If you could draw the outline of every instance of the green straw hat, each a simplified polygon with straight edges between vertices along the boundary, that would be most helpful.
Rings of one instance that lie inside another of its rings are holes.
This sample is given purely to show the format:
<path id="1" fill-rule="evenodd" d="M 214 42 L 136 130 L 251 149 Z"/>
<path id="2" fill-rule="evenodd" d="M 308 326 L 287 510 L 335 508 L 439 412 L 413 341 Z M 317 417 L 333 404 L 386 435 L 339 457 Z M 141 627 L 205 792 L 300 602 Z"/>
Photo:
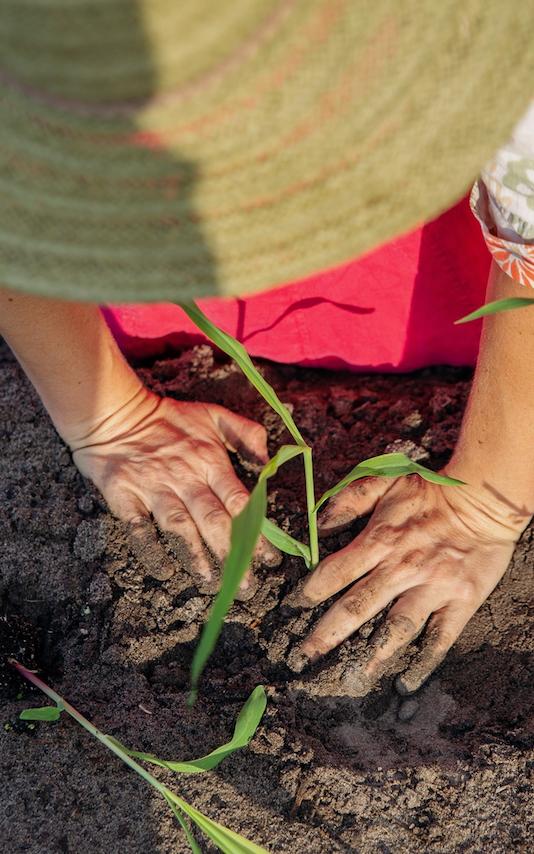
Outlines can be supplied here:
<path id="1" fill-rule="evenodd" d="M 488 0 L 198 0 L 3 0 L 0 25 L 0 261 L 3 284 L 29 292 L 96 301 L 182 300 L 215 293 L 229 294 L 255 291 L 336 265 L 444 210 L 466 191 L 480 168 L 506 138 L 528 104 L 534 89 L 534 4 Z"/>

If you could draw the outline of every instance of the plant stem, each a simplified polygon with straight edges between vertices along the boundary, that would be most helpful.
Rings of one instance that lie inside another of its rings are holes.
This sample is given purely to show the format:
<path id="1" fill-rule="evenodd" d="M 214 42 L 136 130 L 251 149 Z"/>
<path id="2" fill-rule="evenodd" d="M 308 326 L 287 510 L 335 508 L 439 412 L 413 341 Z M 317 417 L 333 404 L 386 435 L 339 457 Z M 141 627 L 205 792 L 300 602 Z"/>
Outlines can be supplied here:
<path id="1" fill-rule="evenodd" d="M 311 569 L 313 570 L 319 562 L 318 532 L 317 529 L 317 517 L 315 509 L 315 499 L 314 480 L 312 450 L 309 446 L 306 446 L 303 451 L 306 490 L 307 508 L 309 535 L 309 541 L 311 561 Z"/>
<path id="2" fill-rule="evenodd" d="M 95 738 L 116 755 L 162 795 L 167 796 L 170 790 L 124 752 L 107 736 L 99 730 L 73 707 L 36 675 L 14 659 L 10 659 L 9 663 L 26 679 L 38 688 L 47 696 L 72 717 Z"/>
<path id="3" fill-rule="evenodd" d="M 266 850 L 210 819 L 163 784 L 128 755 L 124 748 L 111 737 L 104 734 L 34 673 L 14 659 L 8 659 L 8 663 L 17 670 L 19 674 L 38 688 L 55 703 L 61 711 L 65 711 L 81 726 L 109 750 L 112 752 L 164 797 L 167 802 L 185 813 L 215 844 L 218 849 L 229 854 L 236 852 L 252 852 L 252 854 L 267 854 Z M 193 851 L 200 850 L 186 824 L 173 807 L 174 813 L 182 826 Z"/>

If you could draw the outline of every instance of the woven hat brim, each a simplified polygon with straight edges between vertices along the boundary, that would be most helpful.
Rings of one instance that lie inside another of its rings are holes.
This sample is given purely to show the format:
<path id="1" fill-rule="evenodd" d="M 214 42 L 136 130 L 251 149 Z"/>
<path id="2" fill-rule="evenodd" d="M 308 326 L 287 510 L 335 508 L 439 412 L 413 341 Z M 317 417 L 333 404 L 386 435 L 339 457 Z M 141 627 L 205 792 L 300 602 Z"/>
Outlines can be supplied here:
<path id="1" fill-rule="evenodd" d="M 90 0 L 82 5 L 91 25 L 68 15 L 59 0 L 25 2 L 27 20 L 14 0 L 6 8 L 10 49 L 4 52 L 3 93 L 0 103 L 0 259 L 4 284 L 29 292 L 95 301 L 178 301 L 216 293 L 227 295 L 253 292 L 332 267 L 440 213 L 466 192 L 482 165 L 506 139 L 532 96 L 534 8 L 515 4 L 449 0 L 402 3 L 293 0 L 285 3 L 201 3 L 188 32 L 176 4 L 163 0 L 141 3 L 133 16 L 131 0 Z M 43 9 L 49 13 L 36 69 L 32 67 Z M 15 57 L 12 46 L 32 22 L 34 51 L 25 35 Z M 77 35 L 78 59 L 66 50 Z M 116 25 L 116 43 L 103 35 Z"/>

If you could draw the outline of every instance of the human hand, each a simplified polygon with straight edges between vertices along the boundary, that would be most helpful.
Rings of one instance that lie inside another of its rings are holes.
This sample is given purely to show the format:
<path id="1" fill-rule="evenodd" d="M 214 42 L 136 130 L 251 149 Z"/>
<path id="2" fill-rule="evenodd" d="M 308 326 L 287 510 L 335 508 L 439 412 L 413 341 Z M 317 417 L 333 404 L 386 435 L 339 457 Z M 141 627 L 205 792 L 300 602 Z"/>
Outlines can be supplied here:
<path id="1" fill-rule="evenodd" d="M 316 606 L 355 582 L 329 609 L 293 656 L 294 668 L 298 670 L 329 652 L 393 602 L 384 621 L 371 637 L 365 658 L 360 662 L 362 675 L 369 680 L 376 679 L 426 627 L 425 637 L 417 654 L 405 672 L 397 678 L 396 688 L 402 695 L 416 691 L 445 657 L 469 620 L 506 572 L 516 542 L 529 520 L 525 514 L 479 488 L 439 486 L 413 475 L 395 480 L 368 478 L 351 485 L 332 500 L 319 520 L 320 534 L 329 535 L 345 527 L 358 516 L 374 511 L 366 528 L 346 547 L 323 560 L 292 599 L 292 604 L 307 607 Z"/>
<path id="2" fill-rule="evenodd" d="M 113 514 L 128 524 L 130 544 L 149 574 L 164 581 L 174 573 L 172 563 L 159 541 L 152 520 L 162 531 L 178 536 L 185 546 L 195 573 L 203 583 L 213 581 L 213 567 L 204 544 L 221 564 L 229 550 L 231 518 L 240 512 L 248 499 L 248 492 L 235 474 L 226 449 L 238 452 L 253 463 L 267 462 L 266 431 L 260 424 L 235 414 L 221 406 L 211 404 L 180 402 L 156 396 L 142 387 L 133 406 L 129 405 L 127 415 L 121 410 L 91 433 L 89 441 L 72 447 L 74 460 L 79 470 L 99 488 Z M 259 542 L 256 555 L 258 560 L 269 565 L 280 563 L 279 553 L 263 537 Z M 250 573 L 242 582 L 241 594 L 248 597 L 255 591 Z"/>

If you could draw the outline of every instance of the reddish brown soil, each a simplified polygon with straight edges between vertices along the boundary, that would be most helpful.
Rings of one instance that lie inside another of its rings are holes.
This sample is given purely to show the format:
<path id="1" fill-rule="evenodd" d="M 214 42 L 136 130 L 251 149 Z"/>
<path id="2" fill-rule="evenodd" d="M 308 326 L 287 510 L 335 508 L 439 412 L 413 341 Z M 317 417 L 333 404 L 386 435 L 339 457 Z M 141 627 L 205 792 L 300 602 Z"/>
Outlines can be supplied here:
<path id="1" fill-rule="evenodd" d="M 22 618 L 38 628 L 38 661 L 47 678 L 100 727 L 128 744 L 172 759 L 200 755 L 228 738 L 238 709 L 255 684 L 264 683 L 270 696 L 266 716 L 249 749 L 233 755 L 211 774 L 168 779 L 196 807 L 275 852 L 318 854 L 329 852 L 527 852 L 532 832 L 528 774 L 534 763 L 532 664 L 528 625 L 534 551 L 532 526 L 524 533 L 506 578 L 474 618 L 444 664 L 407 709 L 395 693 L 391 673 L 367 696 L 352 696 L 345 676 L 366 641 L 366 630 L 305 677 L 296 677 L 286 666 L 287 652 L 312 619 L 279 603 L 305 570 L 297 558 L 286 558 L 280 568 L 263 575 L 259 593 L 252 601 L 235 605 L 205 675 L 199 700 L 193 711 L 186 706 L 189 662 L 210 601 L 196 589 L 181 559 L 172 579 L 161 582 L 151 577 L 128 550 L 122 526 L 110 517 L 95 491 L 83 482 L 24 377 L 6 350 L 0 350 L 0 538 L 1 653 L 32 656 L 33 636 Z M 38 699 L 28 692 L 22 699 L 7 667 L 0 665 L 0 768 L 3 783 L 0 807 L 0 836 L 5 854 L 111 854 L 167 854 L 189 850 L 177 825 L 160 798 L 69 720 L 28 729 L 16 722 L 19 710 Z M 444 463 L 452 449 L 469 385 L 468 371 L 432 368 L 409 376 L 353 376 L 262 364 L 262 370 L 293 409 L 295 419 L 315 450 L 318 491 L 332 484 L 360 459 L 382 452 L 394 440 L 434 468 Z M 285 439 L 280 424 L 232 365 L 215 361 L 209 348 L 198 348 L 139 370 L 149 386 L 179 399 L 215 401 L 265 422 L 273 450 Z M 270 515 L 301 537 L 305 520 L 301 468 L 295 460 L 270 484 Z M 323 554 L 341 547 L 364 523 L 322 544 Z M 237 469 L 248 484 L 253 479 L 235 460 Z"/>

